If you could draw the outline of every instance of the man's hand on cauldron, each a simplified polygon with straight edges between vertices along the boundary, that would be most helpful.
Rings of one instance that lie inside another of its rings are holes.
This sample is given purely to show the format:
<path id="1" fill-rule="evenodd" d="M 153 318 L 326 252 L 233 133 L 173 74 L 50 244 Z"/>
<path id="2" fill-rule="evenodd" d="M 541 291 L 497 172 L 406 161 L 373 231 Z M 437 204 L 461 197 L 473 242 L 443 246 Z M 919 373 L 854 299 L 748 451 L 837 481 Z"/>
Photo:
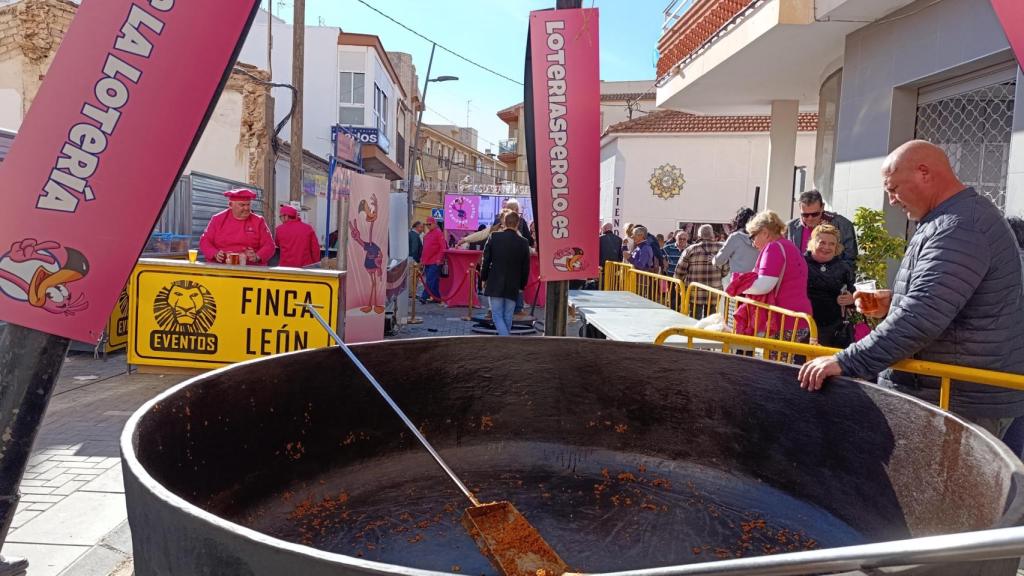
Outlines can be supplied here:
<path id="1" fill-rule="evenodd" d="M 806 363 L 801 367 L 798 377 L 802 388 L 812 391 L 820 390 L 823 386 L 825 379 L 832 376 L 838 376 L 842 374 L 842 369 L 835 356 L 822 356 L 814 359 Z"/>

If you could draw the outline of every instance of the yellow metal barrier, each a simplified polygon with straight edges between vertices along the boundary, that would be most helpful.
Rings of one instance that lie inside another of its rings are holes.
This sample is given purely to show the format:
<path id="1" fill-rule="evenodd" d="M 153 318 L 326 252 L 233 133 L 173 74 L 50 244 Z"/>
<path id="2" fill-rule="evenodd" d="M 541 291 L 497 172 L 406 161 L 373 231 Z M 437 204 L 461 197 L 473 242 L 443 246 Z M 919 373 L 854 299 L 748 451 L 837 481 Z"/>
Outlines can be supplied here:
<path id="1" fill-rule="evenodd" d="M 603 270 L 603 278 L 602 289 L 613 291 L 629 291 L 629 273 L 633 268 L 631 264 L 620 262 L 607 261 Z"/>
<path id="2" fill-rule="evenodd" d="M 1024 390 L 1024 375 L 1013 374 L 919 360 L 908 359 L 898 362 L 892 366 L 894 370 L 939 378 L 941 382 L 939 405 L 943 410 L 949 410 L 952 382 L 954 380 L 994 386 L 1016 390 Z M 807 359 L 836 354 L 840 349 L 729 333 L 682 327 L 666 329 L 657 336 L 655 344 L 664 344 L 670 336 L 683 336 L 687 341 L 687 347 L 693 348 L 693 339 L 709 340 L 722 342 L 722 353 L 730 353 L 730 344 L 762 349 L 780 354 L 805 356 Z"/>
<path id="3" fill-rule="evenodd" d="M 752 308 L 752 326 L 764 325 L 766 330 L 765 337 L 770 339 L 797 342 L 796 330 L 786 330 L 787 327 L 798 326 L 801 322 L 806 323 L 809 333 L 809 342 L 816 345 L 818 341 L 818 332 L 816 324 L 811 315 L 782 308 L 740 296 L 730 296 L 727 292 L 699 283 L 690 283 L 686 289 L 685 304 L 681 311 L 687 315 L 697 317 L 692 313 L 701 301 L 706 302 L 707 310 L 703 317 L 720 311 L 723 322 L 730 330 L 735 331 L 736 325 L 734 314 L 739 305 L 746 304 Z M 778 324 L 777 330 L 770 330 L 774 322 Z"/>
<path id="4" fill-rule="evenodd" d="M 649 300 L 667 307 L 678 310 L 684 294 L 685 286 L 679 279 L 673 278 L 650 272 L 635 270 L 629 270 L 627 275 L 629 279 L 627 289 Z"/>

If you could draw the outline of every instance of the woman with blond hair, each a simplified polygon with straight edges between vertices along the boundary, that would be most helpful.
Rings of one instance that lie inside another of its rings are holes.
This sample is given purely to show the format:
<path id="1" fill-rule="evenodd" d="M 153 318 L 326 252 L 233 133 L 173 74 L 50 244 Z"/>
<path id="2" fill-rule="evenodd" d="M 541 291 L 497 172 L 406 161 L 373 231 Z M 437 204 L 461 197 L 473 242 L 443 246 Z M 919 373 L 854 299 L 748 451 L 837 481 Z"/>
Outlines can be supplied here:
<path id="1" fill-rule="evenodd" d="M 753 217 L 747 224 L 746 229 L 755 247 L 759 252 L 754 268 L 757 277 L 743 293 L 749 296 L 767 296 L 770 303 L 778 307 L 797 312 L 812 314 L 813 310 L 807 295 L 808 266 L 796 245 L 785 237 L 786 225 L 774 211 L 766 210 Z M 797 341 L 806 341 L 809 335 L 809 329 L 805 322 L 787 319 L 781 326 L 783 339 L 790 339 L 793 331 L 797 331 Z M 756 326 L 758 333 L 776 337 L 780 328 L 773 323 L 768 326 Z"/>
<path id="2" fill-rule="evenodd" d="M 839 229 L 831 224 L 820 224 L 813 229 L 808 245 L 808 250 L 804 257 L 808 267 L 807 293 L 813 309 L 813 316 L 818 328 L 818 338 L 820 345 L 844 348 L 850 344 L 849 338 L 836 332 L 843 322 L 842 307 L 853 305 L 855 275 L 851 262 L 842 258 L 844 247 Z"/>

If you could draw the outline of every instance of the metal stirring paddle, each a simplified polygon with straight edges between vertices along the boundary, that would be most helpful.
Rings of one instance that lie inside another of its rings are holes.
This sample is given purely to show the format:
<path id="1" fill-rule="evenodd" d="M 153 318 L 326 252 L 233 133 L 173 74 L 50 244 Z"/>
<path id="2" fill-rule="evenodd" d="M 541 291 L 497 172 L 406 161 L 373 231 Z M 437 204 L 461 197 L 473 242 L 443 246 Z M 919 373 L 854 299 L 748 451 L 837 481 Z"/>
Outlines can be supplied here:
<path id="1" fill-rule="evenodd" d="M 472 502 L 472 507 L 465 510 L 462 522 L 481 550 L 505 576 L 559 576 L 568 570 L 568 566 L 548 544 L 539 533 L 509 501 L 502 501 L 482 504 L 454 472 L 337 333 L 317 311 L 318 306 L 306 302 L 305 307 L 329 334 L 363 375 L 374 387 L 460 490 Z"/>

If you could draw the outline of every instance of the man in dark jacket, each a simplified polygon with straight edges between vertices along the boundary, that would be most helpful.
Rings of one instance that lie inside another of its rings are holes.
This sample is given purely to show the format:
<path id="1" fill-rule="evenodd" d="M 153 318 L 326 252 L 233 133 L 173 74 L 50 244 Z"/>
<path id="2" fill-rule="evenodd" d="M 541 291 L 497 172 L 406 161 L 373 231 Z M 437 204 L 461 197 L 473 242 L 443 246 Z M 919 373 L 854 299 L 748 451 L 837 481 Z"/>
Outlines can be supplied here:
<path id="1" fill-rule="evenodd" d="M 607 261 L 622 262 L 622 238 L 615 233 L 612 222 L 606 222 L 602 227 L 602 232 L 599 243 L 599 265 L 603 270 Z"/>
<path id="2" fill-rule="evenodd" d="M 842 215 L 824 210 L 823 198 L 818 190 L 811 190 L 801 194 L 799 198 L 800 216 L 788 223 L 787 236 L 802 252 L 806 252 L 811 233 L 816 226 L 822 223 L 833 225 L 840 231 L 843 248 L 842 258 L 855 264 L 858 254 L 857 238 L 853 224 Z"/>
<path id="3" fill-rule="evenodd" d="M 522 210 L 518 200 L 513 197 L 505 202 L 504 209 L 510 210 L 516 213 L 519 217 L 519 223 L 516 228 L 521 236 L 527 240 L 529 247 L 535 247 L 535 240 L 530 231 L 529 226 L 526 221 L 522 216 Z M 525 301 L 522 292 L 516 298 L 514 314 L 515 320 L 524 320 L 530 318 L 530 314 L 524 311 Z"/>
<path id="4" fill-rule="evenodd" d="M 488 296 L 493 320 L 499 336 L 506 336 L 510 334 L 516 301 L 521 290 L 526 287 L 530 266 L 530 249 L 528 241 L 517 232 L 520 216 L 515 212 L 509 210 L 503 218 L 503 231 L 492 233 L 485 246 L 480 278 L 485 282 L 484 293 Z"/>
<path id="5" fill-rule="evenodd" d="M 1015 238 L 996 205 L 959 181 L 943 151 L 930 143 L 912 140 L 896 149 L 884 162 L 882 173 L 889 202 L 905 211 L 910 219 L 919 223 L 900 266 L 890 303 L 879 297 L 880 311 L 871 315 L 886 318 L 870 335 L 834 356 L 818 358 L 802 366 L 799 376 L 802 387 L 817 391 L 826 377 L 840 374 L 861 377 L 881 372 L 880 383 L 936 404 L 939 396 L 939 379 L 896 372 L 886 369 L 899 360 L 911 358 L 1024 375 L 1024 315 L 1021 265 Z M 1024 415 L 1024 392 L 964 382 L 953 382 L 950 410 L 967 418 L 1001 438 L 1015 417 Z"/>
<path id="6" fill-rule="evenodd" d="M 409 256 L 417 263 L 419 263 L 421 258 L 423 248 L 423 244 L 421 235 L 423 231 L 423 225 L 421 221 L 415 221 L 412 226 L 409 232 Z"/>

